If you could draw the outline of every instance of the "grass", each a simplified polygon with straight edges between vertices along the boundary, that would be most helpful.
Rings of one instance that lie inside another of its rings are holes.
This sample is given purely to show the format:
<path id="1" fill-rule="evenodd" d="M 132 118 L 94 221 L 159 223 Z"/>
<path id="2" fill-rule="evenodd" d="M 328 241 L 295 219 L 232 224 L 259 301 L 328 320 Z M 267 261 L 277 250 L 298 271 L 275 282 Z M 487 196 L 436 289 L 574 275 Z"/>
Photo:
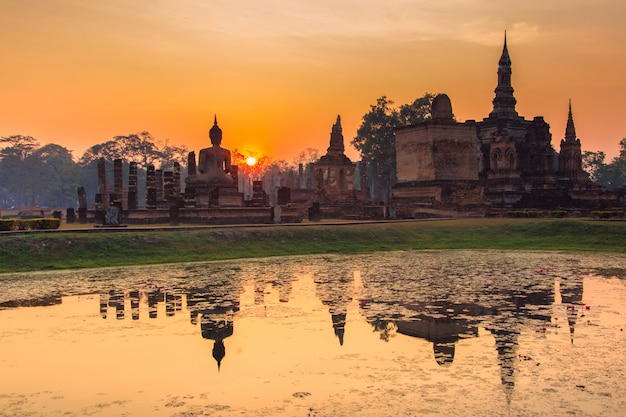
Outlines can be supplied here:
<path id="1" fill-rule="evenodd" d="M 540 219 L 463 219 L 456 220 L 416 221 L 350 224 L 316 224 L 261 227 L 156 228 L 155 229 L 129 228 L 107 231 L 98 229 L 78 230 L 67 228 L 59 232 L 39 233 L 12 233 L 0 235 L 0 272 L 21 272 L 39 270 L 62 269 L 200 261 L 291 255 L 331 253 L 363 253 L 381 251 L 411 249 L 497 249 L 626 252 L 626 222 Z"/>

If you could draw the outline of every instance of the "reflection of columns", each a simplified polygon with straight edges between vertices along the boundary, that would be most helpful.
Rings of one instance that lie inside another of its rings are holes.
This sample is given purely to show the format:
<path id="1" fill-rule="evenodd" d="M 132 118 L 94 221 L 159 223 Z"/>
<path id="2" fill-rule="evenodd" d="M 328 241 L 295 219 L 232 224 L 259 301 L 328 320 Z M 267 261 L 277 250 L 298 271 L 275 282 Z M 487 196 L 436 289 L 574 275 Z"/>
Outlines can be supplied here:
<path id="1" fill-rule="evenodd" d="M 255 305 L 263 304 L 264 302 L 264 295 L 265 287 L 264 289 L 265 282 L 262 278 L 259 283 L 259 280 L 255 280 L 254 287 L 254 301 Z"/>
<path id="2" fill-rule="evenodd" d="M 171 292 L 167 292 L 165 296 L 166 304 L 166 315 L 169 317 L 174 316 L 176 311 L 180 311 L 181 308 L 182 298 L 181 296 Z"/>
<path id="3" fill-rule="evenodd" d="M 124 296 L 123 292 L 114 290 L 110 290 L 109 293 L 109 304 L 108 302 L 109 307 L 115 307 L 116 311 L 116 319 L 120 320 L 124 319 Z"/>
<path id="4" fill-rule="evenodd" d="M 131 291 L 129 292 L 129 296 L 131 304 L 131 311 L 132 319 L 134 320 L 138 320 L 139 318 L 139 306 L 140 298 L 139 291 L 134 290 L 136 291 Z"/>
<path id="5" fill-rule="evenodd" d="M 154 290 L 147 293 L 148 298 L 149 316 L 151 318 L 157 318 L 157 309 L 159 297 L 160 293 L 159 290 Z"/>
<path id="6" fill-rule="evenodd" d="M 105 293 L 101 293 L 100 296 L 100 313 L 102 318 L 105 319 L 107 318 L 108 302 L 108 295 Z"/>

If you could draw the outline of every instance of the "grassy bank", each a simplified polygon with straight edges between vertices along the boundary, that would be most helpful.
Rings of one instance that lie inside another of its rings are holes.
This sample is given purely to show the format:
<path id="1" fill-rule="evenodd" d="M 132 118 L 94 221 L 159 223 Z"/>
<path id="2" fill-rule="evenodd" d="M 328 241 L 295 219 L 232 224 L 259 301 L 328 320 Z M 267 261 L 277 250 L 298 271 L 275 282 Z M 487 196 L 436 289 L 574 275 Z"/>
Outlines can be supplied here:
<path id="1" fill-rule="evenodd" d="M 128 228 L 110 232 L 94 230 L 87 232 L 76 230 L 46 233 L 5 234 L 0 236 L 0 272 L 26 271 L 196 261 L 203 261 L 285 255 L 331 253 L 357 253 L 409 249 L 503 249 L 626 252 L 626 222 L 605 222 L 581 220 L 505 219 L 465 219 L 449 220 L 331 225 L 327 224 L 299 226 L 251 227 L 222 227 L 189 229 L 149 230 Z"/>

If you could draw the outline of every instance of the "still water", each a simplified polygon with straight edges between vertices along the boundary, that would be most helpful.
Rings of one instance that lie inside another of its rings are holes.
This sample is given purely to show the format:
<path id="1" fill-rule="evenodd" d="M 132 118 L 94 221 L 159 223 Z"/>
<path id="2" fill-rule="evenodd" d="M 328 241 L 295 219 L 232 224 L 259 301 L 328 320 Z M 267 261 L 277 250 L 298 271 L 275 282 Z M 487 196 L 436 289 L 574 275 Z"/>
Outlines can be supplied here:
<path id="1" fill-rule="evenodd" d="M 404 251 L 364 255 L 283 257 L 254 260 L 0 275 L 0 416 L 425 416 L 623 416 L 626 409 L 626 292 L 624 277 L 626 255 L 483 251 Z"/>

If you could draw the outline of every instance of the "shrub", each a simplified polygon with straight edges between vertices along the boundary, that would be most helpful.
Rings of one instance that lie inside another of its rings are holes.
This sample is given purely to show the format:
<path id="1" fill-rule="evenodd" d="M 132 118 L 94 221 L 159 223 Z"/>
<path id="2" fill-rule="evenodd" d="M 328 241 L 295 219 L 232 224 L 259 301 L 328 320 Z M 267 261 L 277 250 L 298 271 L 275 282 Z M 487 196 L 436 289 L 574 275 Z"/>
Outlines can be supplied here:
<path id="1" fill-rule="evenodd" d="M 593 218 L 606 219 L 611 219 L 613 218 L 620 219 L 624 218 L 624 211 L 616 210 L 610 211 L 612 210 L 607 210 L 605 211 L 592 211 L 591 214 Z"/>
<path id="2" fill-rule="evenodd" d="M 30 223 L 28 220 L 24 220 L 18 219 L 16 222 L 17 230 L 29 230 Z"/>
<path id="3" fill-rule="evenodd" d="M 61 222 L 61 220 L 57 218 L 41 218 L 39 219 L 33 219 L 29 220 L 31 230 L 40 230 L 59 229 Z"/>
<path id="4" fill-rule="evenodd" d="M 563 210 L 553 210 L 551 213 L 551 217 L 556 218 L 563 218 L 567 216 L 567 211 Z"/>
<path id="5" fill-rule="evenodd" d="M 0 231 L 8 231 L 15 230 L 17 226 L 16 223 L 17 222 L 13 219 L 1 219 L 0 222 Z"/>

